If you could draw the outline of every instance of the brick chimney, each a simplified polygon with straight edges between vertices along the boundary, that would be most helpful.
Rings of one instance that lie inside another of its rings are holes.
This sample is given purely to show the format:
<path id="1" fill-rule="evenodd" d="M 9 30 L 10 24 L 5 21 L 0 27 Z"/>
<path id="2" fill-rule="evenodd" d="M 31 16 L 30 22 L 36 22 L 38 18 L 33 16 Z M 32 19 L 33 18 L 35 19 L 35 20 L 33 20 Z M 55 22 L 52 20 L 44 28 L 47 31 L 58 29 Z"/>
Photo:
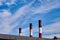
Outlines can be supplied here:
<path id="1" fill-rule="evenodd" d="M 21 36 L 22 30 L 22 28 L 19 28 L 19 36 Z"/>
<path id="2" fill-rule="evenodd" d="M 39 38 L 42 38 L 42 23 L 40 19 L 39 22 Z"/>
<path id="3" fill-rule="evenodd" d="M 32 28 L 32 23 L 30 23 L 30 37 L 34 37 L 31 35 L 33 35 Z"/>

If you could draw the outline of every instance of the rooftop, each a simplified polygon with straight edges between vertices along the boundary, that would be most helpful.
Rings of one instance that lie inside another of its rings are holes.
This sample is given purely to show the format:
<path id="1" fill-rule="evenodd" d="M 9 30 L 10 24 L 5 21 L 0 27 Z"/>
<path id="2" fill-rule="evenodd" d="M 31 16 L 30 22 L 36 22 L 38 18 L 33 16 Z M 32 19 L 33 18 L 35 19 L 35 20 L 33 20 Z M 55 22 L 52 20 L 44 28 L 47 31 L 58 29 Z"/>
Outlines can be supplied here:
<path id="1" fill-rule="evenodd" d="M 4 34 L 0 34 L 0 39 L 12 40 L 52 40 L 54 39 L 42 38 L 42 39 L 35 37 L 28 37 L 24 36 L 12 35 Z M 56 39 L 59 40 L 60 40 L 60 39 Z"/>

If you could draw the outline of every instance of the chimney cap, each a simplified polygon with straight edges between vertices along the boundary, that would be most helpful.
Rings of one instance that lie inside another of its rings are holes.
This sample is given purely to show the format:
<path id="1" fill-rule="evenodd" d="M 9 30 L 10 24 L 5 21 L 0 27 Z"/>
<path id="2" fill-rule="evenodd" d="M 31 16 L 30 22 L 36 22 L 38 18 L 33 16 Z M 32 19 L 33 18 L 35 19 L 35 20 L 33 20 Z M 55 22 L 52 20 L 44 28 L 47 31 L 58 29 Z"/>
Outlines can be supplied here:
<path id="1" fill-rule="evenodd" d="M 30 29 L 32 29 L 32 23 L 30 23 Z"/>
<path id="2" fill-rule="evenodd" d="M 40 23 L 42 20 L 39 20 Z"/>
<path id="3" fill-rule="evenodd" d="M 22 28 L 19 28 L 19 33 L 21 33 Z"/>
<path id="4" fill-rule="evenodd" d="M 37 21 L 39 22 L 39 27 L 42 27 L 42 21 L 41 20 Z"/>

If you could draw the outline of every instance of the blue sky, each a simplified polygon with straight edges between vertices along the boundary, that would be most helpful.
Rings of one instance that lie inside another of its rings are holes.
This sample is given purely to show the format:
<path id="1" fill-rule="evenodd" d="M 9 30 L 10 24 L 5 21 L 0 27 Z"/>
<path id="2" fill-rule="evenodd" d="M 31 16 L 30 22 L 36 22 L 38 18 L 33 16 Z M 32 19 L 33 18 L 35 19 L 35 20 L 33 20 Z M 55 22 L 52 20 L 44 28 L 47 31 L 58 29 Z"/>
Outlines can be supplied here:
<path id="1" fill-rule="evenodd" d="M 38 37 L 38 20 L 42 20 L 42 25 L 43 29 L 42 27 L 43 32 L 42 30 L 43 36 L 43 38 L 53 38 L 53 36 L 55 36 L 60 37 L 60 30 L 59 32 L 60 28 L 60 24 L 59 26 L 60 22 L 60 0 L 3 0 L 5 1 L 1 0 L 0 1 L 0 34 L 8 34 L 15 35 L 19 35 L 18 30 L 21 26 L 22 30 L 22 34 L 20 35 L 25 36 L 29 36 L 29 23 L 32 23 L 33 25 L 33 35 L 34 37 Z"/>

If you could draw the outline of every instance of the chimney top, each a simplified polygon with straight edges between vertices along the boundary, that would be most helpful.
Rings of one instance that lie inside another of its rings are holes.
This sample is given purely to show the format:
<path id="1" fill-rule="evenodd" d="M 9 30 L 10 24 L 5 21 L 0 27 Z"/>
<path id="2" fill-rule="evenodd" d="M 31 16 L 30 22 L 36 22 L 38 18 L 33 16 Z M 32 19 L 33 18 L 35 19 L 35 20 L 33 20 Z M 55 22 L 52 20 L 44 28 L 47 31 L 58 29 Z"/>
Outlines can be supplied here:
<path id="1" fill-rule="evenodd" d="M 30 23 L 30 29 L 32 29 L 32 23 Z"/>
<path id="2" fill-rule="evenodd" d="M 43 21 L 39 20 L 39 27 L 42 27 L 42 22 Z"/>
<path id="3" fill-rule="evenodd" d="M 19 33 L 23 32 L 21 30 L 23 29 L 19 28 Z"/>

